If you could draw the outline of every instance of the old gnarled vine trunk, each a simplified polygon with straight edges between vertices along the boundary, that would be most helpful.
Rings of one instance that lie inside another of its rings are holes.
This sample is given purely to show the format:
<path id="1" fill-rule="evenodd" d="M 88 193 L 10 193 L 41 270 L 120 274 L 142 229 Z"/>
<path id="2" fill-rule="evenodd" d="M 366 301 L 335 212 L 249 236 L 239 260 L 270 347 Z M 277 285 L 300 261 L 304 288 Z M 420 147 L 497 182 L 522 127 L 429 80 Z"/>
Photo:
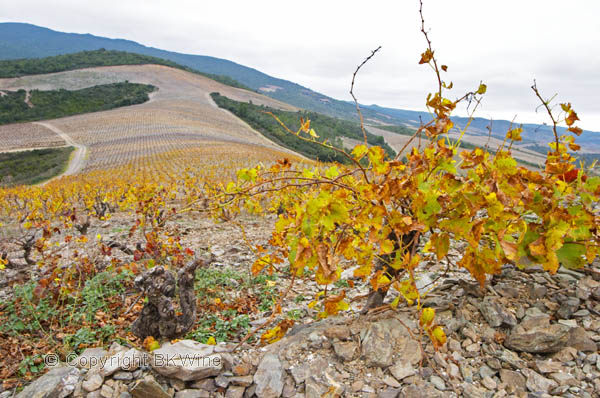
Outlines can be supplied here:
<path id="1" fill-rule="evenodd" d="M 148 299 L 143 308 L 140 315 L 132 325 L 132 331 L 137 337 L 144 339 L 149 336 L 160 338 L 174 339 L 187 333 L 194 325 L 196 318 L 196 297 L 194 289 L 195 270 L 206 262 L 197 258 L 178 271 L 176 281 L 174 273 L 161 266 L 157 266 L 147 271 L 135 279 L 135 287 L 145 295 Z M 177 315 L 174 301 L 177 292 L 179 296 L 179 309 L 181 313 Z"/>

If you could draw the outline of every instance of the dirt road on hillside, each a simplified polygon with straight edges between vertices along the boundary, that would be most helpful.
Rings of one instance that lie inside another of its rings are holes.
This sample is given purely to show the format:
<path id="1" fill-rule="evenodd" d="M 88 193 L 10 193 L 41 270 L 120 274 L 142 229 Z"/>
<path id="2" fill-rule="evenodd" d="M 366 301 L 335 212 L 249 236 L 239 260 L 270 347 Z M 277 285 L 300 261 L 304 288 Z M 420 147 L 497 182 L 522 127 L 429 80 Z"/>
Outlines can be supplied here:
<path id="1" fill-rule="evenodd" d="M 87 147 L 83 145 L 76 143 L 65 133 L 61 130 L 49 123 L 45 122 L 36 122 L 34 123 L 40 125 L 49 129 L 58 135 L 66 142 L 68 146 L 72 146 L 75 147 L 75 151 L 73 155 L 70 160 L 69 164 L 65 172 L 58 176 L 53 178 L 57 178 L 63 175 L 72 175 L 83 169 L 87 152 Z"/>

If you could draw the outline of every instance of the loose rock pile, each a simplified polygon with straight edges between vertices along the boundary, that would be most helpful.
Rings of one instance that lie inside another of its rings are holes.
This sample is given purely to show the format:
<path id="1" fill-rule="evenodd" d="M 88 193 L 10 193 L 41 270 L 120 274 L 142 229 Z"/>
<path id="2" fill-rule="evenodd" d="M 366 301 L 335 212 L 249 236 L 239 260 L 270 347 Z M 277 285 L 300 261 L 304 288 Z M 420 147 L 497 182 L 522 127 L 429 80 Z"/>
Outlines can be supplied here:
<path id="1" fill-rule="evenodd" d="M 563 270 L 554 276 L 543 273 L 525 273 L 509 267 L 492 280 L 485 292 L 462 279 L 447 279 L 426 298 L 424 305 L 436 308 L 436 319 L 443 324 L 449 341 L 439 352 L 434 352 L 426 337 L 418 344 L 419 332 L 412 309 L 389 311 L 376 315 L 341 317 L 295 326 L 282 341 L 263 348 L 245 346 L 231 354 L 232 344 L 210 346 L 186 340 L 165 344 L 158 350 L 148 353 L 114 344 L 108 350 L 88 349 L 75 362 L 78 366 L 64 366 L 53 369 L 21 392 L 18 397 L 55 397 L 122 398 L 164 397 L 187 398 L 214 397 L 305 398 L 328 397 L 467 397 L 471 398 L 534 397 L 600 397 L 600 282 L 582 273 Z M 105 360 L 105 366 L 87 367 L 81 364 L 91 363 L 91 357 Z M 7 391 L 0 398 L 12 397 L 12 392 Z M 202 363 L 192 362 L 192 358 L 203 358 Z"/>

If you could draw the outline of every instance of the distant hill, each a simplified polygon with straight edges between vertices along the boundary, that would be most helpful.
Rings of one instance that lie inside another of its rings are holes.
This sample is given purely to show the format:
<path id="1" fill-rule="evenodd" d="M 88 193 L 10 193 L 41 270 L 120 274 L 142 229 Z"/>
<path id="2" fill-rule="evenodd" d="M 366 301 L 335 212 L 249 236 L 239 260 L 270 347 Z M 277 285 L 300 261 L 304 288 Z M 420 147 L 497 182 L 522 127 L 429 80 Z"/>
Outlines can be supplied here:
<path id="1" fill-rule="evenodd" d="M 415 111 L 381 107 L 376 105 L 363 106 L 363 107 L 392 117 L 397 120 L 402 120 L 401 125 L 409 126 L 414 128 L 418 127 L 421 120 L 425 123 L 432 119 L 428 112 Z M 503 139 L 511 126 L 511 122 L 506 120 L 495 120 L 490 124 L 490 119 L 475 117 L 471 122 L 468 133 L 472 135 L 489 135 L 488 125 L 492 127 L 492 137 Z M 546 144 L 552 139 L 553 135 L 551 126 L 536 124 L 523 124 L 523 133 L 521 134 L 524 143 L 531 142 L 542 146 L 544 154 L 548 148 Z M 577 137 L 577 142 L 582 145 L 591 145 L 594 152 L 600 153 L 600 133 L 588 131 L 584 131 L 580 137 Z M 468 122 L 468 118 L 455 116 L 451 119 L 458 128 L 464 128 Z M 558 126 L 558 134 L 573 134 L 568 132 L 566 128 Z M 512 128 L 518 127 L 520 123 L 513 123 Z"/>
<path id="2" fill-rule="evenodd" d="M 345 119 L 357 119 L 355 108 L 353 104 L 331 98 L 289 81 L 272 77 L 259 71 L 228 60 L 208 56 L 184 54 L 144 46 L 133 41 L 100 37 L 88 34 L 65 33 L 25 23 L 0 23 L 0 59 L 38 58 L 62 54 L 101 49 L 125 51 L 166 59 L 205 73 L 228 76 L 249 87 L 271 97 L 298 107 Z M 367 111 L 366 117 L 376 117 L 376 113 Z"/>
<path id="3" fill-rule="evenodd" d="M 25 23 L 0 23 L 0 59 L 36 58 L 103 48 L 110 50 L 124 51 L 166 59 L 204 73 L 229 76 L 244 85 L 273 98 L 301 108 L 348 120 L 357 120 L 356 110 L 353 103 L 334 99 L 292 82 L 267 75 L 257 70 L 228 60 L 202 55 L 194 55 L 178 53 L 145 46 L 130 40 L 112 39 L 85 34 L 64 33 Z M 367 123 L 418 126 L 420 116 L 425 121 L 429 120 L 429 113 L 381 107 L 376 105 L 363 106 L 363 115 Z M 524 139 L 541 145 L 547 143 L 551 137 L 549 126 L 526 124 L 522 135 Z M 581 144 L 594 145 L 600 153 L 600 133 L 585 132 L 578 140 Z M 489 123 L 488 119 L 477 118 L 472 123 L 468 133 L 475 134 L 488 134 L 486 127 Z M 499 138 L 505 135 L 510 121 L 494 120 L 492 135 Z M 454 121 L 458 126 L 465 125 L 465 118 L 455 117 Z"/>

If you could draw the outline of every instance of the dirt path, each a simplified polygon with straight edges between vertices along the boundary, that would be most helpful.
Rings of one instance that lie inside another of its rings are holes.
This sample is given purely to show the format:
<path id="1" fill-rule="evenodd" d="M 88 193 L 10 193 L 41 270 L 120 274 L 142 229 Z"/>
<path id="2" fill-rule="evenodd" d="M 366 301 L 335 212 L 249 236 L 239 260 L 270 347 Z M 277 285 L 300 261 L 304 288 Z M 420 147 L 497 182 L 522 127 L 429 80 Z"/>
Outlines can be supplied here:
<path id="1" fill-rule="evenodd" d="M 68 135 L 61 130 L 47 122 L 36 122 L 34 123 L 40 125 L 49 129 L 61 137 L 66 142 L 68 146 L 72 146 L 75 147 L 75 151 L 73 155 L 70 160 L 69 164 L 66 171 L 62 174 L 53 178 L 57 178 L 63 175 L 71 175 L 75 174 L 79 171 L 84 168 L 87 151 L 87 147 L 83 145 L 75 143 Z"/>

